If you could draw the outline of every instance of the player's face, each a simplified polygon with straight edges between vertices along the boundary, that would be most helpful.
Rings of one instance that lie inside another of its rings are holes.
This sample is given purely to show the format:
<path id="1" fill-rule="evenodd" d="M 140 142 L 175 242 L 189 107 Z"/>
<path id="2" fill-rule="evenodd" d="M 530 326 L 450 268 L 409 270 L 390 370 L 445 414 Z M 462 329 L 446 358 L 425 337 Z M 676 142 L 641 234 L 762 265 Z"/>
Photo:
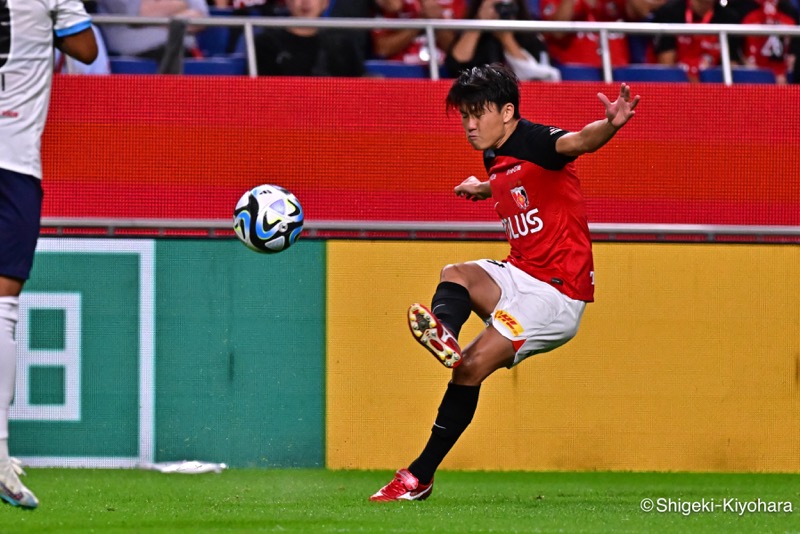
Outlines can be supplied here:
<path id="1" fill-rule="evenodd" d="M 508 127 L 509 123 L 513 117 L 513 105 L 507 104 L 500 111 L 494 103 L 489 103 L 479 110 L 470 110 L 465 106 L 460 109 L 462 124 L 466 134 L 468 142 L 477 150 L 485 150 L 499 147 L 509 134 Z"/>

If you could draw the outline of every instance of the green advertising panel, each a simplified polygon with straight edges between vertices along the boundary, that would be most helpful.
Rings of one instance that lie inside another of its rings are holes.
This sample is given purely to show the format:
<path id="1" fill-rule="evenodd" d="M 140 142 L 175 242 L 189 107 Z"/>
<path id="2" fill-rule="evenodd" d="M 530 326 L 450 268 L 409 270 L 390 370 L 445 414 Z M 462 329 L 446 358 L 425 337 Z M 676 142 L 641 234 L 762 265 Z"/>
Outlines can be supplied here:
<path id="1" fill-rule="evenodd" d="M 156 408 L 157 460 L 199 459 L 241 466 L 324 466 L 324 407 L 325 243 L 301 241 L 280 254 L 259 254 L 234 241 L 158 240 L 157 245 L 157 347 Z"/>
<path id="2" fill-rule="evenodd" d="M 324 466 L 324 385 L 325 243 L 305 241 L 278 255 L 258 255 L 232 240 L 145 240 L 50 238 L 40 240 L 33 273 L 20 300 L 20 319 L 17 330 L 18 364 L 16 396 L 11 415 L 11 451 L 33 465 L 129 467 L 145 462 L 191 459 L 229 463 L 234 466 Z"/>
<path id="3" fill-rule="evenodd" d="M 17 328 L 18 364 L 15 397 L 11 412 L 10 447 L 15 455 L 35 458 L 42 464 L 73 465 L 127 466 L 152 456 L 153 432 L 152 410 L 153 326 L 153 243 L 149 241 L 70 239 L 40 239 L 32 274 L 20 299 L 20 318 Z"/>

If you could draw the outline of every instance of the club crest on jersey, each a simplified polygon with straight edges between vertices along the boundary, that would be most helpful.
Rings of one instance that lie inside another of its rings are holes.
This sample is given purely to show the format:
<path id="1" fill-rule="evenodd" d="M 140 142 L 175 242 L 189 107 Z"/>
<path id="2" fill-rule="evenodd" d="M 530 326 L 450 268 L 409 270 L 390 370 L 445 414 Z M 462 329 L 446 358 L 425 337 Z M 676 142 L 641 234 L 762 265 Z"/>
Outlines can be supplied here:
<path id="1" fill-rule="evenodd" d="M 522 186 L 511 189 L 510 193 L 516 204 L 521 210 L 525 210 L 528 208 L 529 204 L 527 192 L 523 186 Z"/>

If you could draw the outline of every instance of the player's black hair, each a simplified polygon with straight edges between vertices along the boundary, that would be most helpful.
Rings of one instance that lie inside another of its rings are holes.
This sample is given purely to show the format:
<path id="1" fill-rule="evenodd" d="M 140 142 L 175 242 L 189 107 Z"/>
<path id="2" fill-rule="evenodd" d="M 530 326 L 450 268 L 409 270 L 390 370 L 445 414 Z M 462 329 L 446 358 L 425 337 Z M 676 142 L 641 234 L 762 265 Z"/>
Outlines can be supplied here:
<path id="1" fill-rule="evenodd" d="M 469 112 L 479 114 L 488 104 L 493 103 L 499 111 L 504 105 L 509 103 L 514 106 L 514 118 L 520 119 L 519 106 L 519 80 L 512 70 L 501 64 L 494 63 L 475 67 L 464 70 L 455 81 L 449 91 L 446 100 L 447 110 L 453 109 L 458 110 L 465 109 Z"/>

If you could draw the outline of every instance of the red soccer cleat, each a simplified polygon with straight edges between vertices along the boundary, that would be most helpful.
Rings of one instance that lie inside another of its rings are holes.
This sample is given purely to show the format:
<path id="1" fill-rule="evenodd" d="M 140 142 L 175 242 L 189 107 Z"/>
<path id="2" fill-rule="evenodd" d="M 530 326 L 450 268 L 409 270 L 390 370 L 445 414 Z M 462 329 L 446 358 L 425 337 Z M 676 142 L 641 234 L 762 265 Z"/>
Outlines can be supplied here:
<path id="1" fill-rule="evenodd" d="M 377 502 L 387 502 L 403 500 L 423 500 L 429 497 L 432 493 L 433 479 L 429 484 L 425 485 L 420 484 L 417 478 L 406 469 L 401 469 L 395 473 L 395 477 L 392 481 L 369 498 L 370 501 Z"/>
<path id="2" fill-rule="evenodd" d="M 416 340 L 437 358 L 446 368 L 456 368 L 461 362 L 461 350 L 457 340 L 446 327 L 444 327 L 426 307 L 418 303 L 410 306 L 408 313 L 408 320 L 410 329 Z"/>

